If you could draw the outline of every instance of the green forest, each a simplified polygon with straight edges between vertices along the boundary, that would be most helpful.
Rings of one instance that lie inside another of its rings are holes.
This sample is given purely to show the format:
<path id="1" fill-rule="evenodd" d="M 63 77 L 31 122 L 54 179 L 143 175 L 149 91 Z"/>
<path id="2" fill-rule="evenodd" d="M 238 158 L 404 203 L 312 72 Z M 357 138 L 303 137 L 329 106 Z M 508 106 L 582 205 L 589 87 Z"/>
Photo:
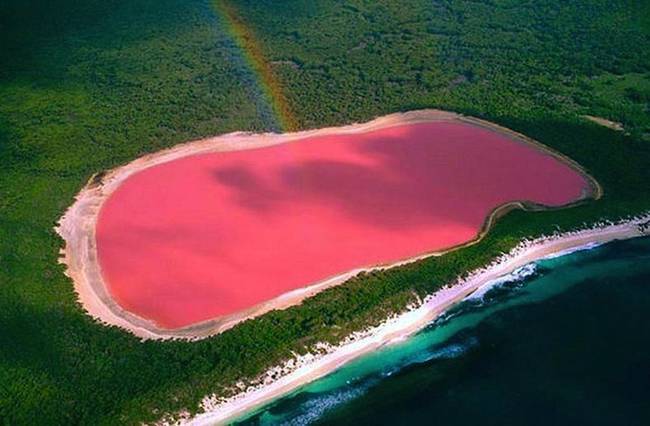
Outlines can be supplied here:
<path id="1" fill-rule="evenodd" d="M 532 212 L 514 211 L 503 217 L 480 244 L 383 272 L 365 273 L 290 308 L 241 323 L 223 334 L 200 341 L 142 341 L 120 329 L 99 324 L 85 314 L 57 258 L 63 242 L 52 229 L 91 175 L 180 142 L 237 130 L 274 131 L 279 126 L 255 77 L 213 1 L 205 0 L 22 0 L 5 0 L 0 20 L 0 424 L 140 424 L 183 409 L 195 411 L 205 394 L 225 394 L 238 379 L 252 378 L 296 352 L 303 353 L 318 341 L 338 342 L 350 333 L 378 323 L 388 315 L 514 247 L 522 238 L 576 228 L 604 219 L 612 220 L 650 210 L 650 2 L 638 0 L 488 0 L 326 1 L 234 0 L 228 2 L 256 38 L 302 129 L 367 120 L 388 113 L 424 108 L 440 108 L 487 119 L 536 139 L 579 162 L 604 187 L 604 198 L 571 209 Z M 612 130 L 583 118 L 589 114 L 621 123 L 623 131 Z"/>

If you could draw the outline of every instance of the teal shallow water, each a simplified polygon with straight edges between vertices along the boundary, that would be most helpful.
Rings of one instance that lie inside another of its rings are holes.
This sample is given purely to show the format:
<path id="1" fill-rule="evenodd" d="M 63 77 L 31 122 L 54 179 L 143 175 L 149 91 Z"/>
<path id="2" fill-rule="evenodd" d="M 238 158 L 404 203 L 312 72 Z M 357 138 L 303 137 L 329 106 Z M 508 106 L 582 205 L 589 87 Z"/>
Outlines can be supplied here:
<path id="1" fill-rule="evenodd" d="M 650 238 L 613 243 L 593 249 L 537 262 L 509 281 L 497 285 L 484 294 L 466 300 L 411 338 L 368 355 L 242 419 L 239 424 L 253 425 L 280 424 L 439 424 L 454 425 L 497 424 L 650 425 Z"/>

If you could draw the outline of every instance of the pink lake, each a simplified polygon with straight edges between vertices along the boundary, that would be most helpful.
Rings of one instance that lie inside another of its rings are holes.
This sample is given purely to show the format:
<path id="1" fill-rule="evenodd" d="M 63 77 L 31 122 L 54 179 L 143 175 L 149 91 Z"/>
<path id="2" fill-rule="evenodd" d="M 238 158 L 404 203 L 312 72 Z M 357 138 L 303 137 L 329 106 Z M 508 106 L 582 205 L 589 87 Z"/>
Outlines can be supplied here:
<path id="1" fill-rule="evenodd" d="M 120 306 L 169 330 L 245 310 L 290 291 L 360 267 L 396 261 L 461 244 L 475 237 L 492 209 L 510 201 L 525 200 L 556 207 L 577 200 L 590 188 L 585 178 L 574 169 L 534 147 L 491 130 L 463 122 L 434 122 L 396 126 L 362 134 L 319 136 L 265 148 L 190 156 L 148 168 L 128 178 L 106 201 L 99 215 L 96 231 L 98 258 L 107 288 Z"/>

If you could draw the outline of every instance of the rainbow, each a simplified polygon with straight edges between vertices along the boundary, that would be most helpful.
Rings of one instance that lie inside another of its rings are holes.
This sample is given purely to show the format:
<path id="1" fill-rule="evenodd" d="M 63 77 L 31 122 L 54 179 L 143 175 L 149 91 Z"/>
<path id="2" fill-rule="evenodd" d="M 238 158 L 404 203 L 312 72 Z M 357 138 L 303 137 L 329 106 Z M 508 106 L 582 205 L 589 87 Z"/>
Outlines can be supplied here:
<path id="1" fill-rule="evenodd" d="M 214 4 L 217 14 L 223 18 L 229 32 L 238 48 L 243 52 L 244 59 L 253 71 L 264 95 L 268 101 L 283 131 L 293 131 L 298 129 L 298 124 L 283 92 L 281 84 L 263 54 L 260 44 L 252 31 L 237 13 L 234 7 L 224 0 L 214 0 Z"/>

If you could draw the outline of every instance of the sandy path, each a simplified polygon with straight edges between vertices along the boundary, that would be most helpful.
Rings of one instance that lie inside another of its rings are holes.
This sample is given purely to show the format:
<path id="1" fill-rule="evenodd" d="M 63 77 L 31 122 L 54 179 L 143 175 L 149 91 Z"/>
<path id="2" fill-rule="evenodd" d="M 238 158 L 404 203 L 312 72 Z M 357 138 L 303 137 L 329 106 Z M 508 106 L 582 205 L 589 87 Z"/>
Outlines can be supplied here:
<path id="1" fill-rule="evenodd" d="M 619 131 L 623 131 L 624 129 L 623 125 L 619 122 L 617 122 L 600 117 L 588 115 L 584 115 L 583 117 L 593 122 L 602 126 L 607 127 L 613 130 Z"/>
<path id="2" fill-rule="evenodd" d="M 330 287 L 340 284 L 361 271 L 380 268 L 389 268 L 430 256 L 442 254 L 480 241 L 498 217 L 513 208 L 542 209 L 540 206 L 515 202 L 498 207 L 488 217 L 476 238 L 462 245 L 437 252 L 427 253 L 387 265 L 372 265 L 354 270 L 290 292 L 244 311 L 174 330 L 160 328 L 150 321 L 125 310 L 114 301 L 105 285 L 97 258 L 95 230 L 98 213 L 104 201 L 131 175 L 149 167 L 191 155 L 252 149 L 271 146 L 316 136 L 332 134 L 357 134 L 398 125 L 427 122 L 450 121 L 469 123 L 501 133 L 517 141 L 530 144 L 566 163 L 586 177 L 591 188 L 578 203 L 589 197 L 598 198 L 602 195 L 602 188 L 577 163 L 522 135 L 486 121 L 437 110 L 424 110 L 388 115 L 366 123 L 284 134 L 264 134 L 234 133 L 182 144 L 169 149 L 139 158 L 125 165 L 93 177 L 77 196 L 74 203 L 61 219 L 56 230 L 66 242 L 60 261 L 66 265 L 66 274 L 72 279 L 81 304 L 91 316 L 107 324 L 119 326 L 143 338 L 202 338 L 219 333 L 246 319 L 257 316 L 274 309 L 282 309 L 299 303 L 304 299 Z"/>
<path id="3" fill-rule="evenodd" d="M 650 214 L 646 216 L 615 225 L 600 226 L 594 229 L 573 232 L 523 243 L 501 259 L 488 267 L 474 272 L 467 279 L 433 294 L 420 306 L 394 318 L 321 356 L 310 358 L 298 368 L 288 369 L 288 373 L 276 380 L 272 380 L 252 388 L 224 401 L 220 401 L 214 396 L 204 398 L 203 407 L 205 412 L 194 417 L 180 421 L 181 424 L 202 425 L 220 424 L 261 406 L 303 385 L 330 373 L 353 359 L 391 343 L 402 340 L 421 329 L 450 307 L 468 296 L 481 287 L 530 263 L 545 257 L 593 244 L 600 244 L 612 241 L 633 238 L 650 234 Z"/>

